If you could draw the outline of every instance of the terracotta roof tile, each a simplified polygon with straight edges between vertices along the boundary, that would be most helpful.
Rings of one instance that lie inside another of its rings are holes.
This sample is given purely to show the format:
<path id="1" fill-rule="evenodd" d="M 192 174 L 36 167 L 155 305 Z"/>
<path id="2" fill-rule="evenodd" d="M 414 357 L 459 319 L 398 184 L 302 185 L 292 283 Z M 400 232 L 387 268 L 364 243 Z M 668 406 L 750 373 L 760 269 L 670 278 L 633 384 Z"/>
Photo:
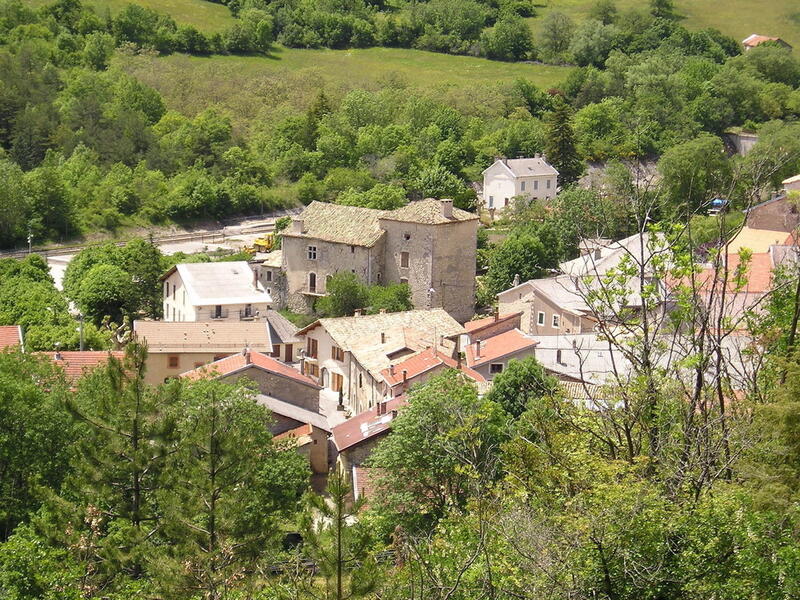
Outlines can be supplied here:
<path id="1" fill-rule="evenodd" d="M 81 377 L 84 373 L 107 363 L 110 356 L 118 360 L 122 360 L 124 353 L 120 351 L 63 351 L 59 352 L 37 352 L 33 354 L 44 356 L 63 369 L 66 375 L 70 380 L 74 381 Z"/>
<path id="2" fill-rule="evenodd" d="M 249 368 L 256 368 L 288 378 L 316 389 L 321 389 L 314 381 L 290 366 L 260 352 L 249 352 L 246 354 L 238 353 L 181 374 L 180 377 L 195 380 L 207 377 L 222 377 Z"/>
<path id="3" fill-rule="evenodd" d="M 403 374 L 405 370 L 407 381 L 411 381 L 415 378 L 437 367 L 442 366 L 455 369 L 459 369 L 458 361 L 440 352 L 435 352 L 432 348 L 428 348 L 394 365 L 394 368 L 387 368 L 380 372 L 389 386 L 393 387 L 403 382 Z M 479 383 L 485 382 L 485 378 L 474 370 L 462 364 L 460 370 L 473 380 Z"/>
<path id="4" fill-rule="evenodd" d="M 5 348 L 21 346 L 22 344 L 22 336 L 21 327 L 17 325 L 10 325 L 8 326 L 0 326 L 0 350 Z"/>
<path id="5" fill-rule="evenodd" d="M 333 440 L 339 452 L 343 451 L 367 440 L 371 439 L 388 431 L 394 416 L 392 412 L 408 405 L 404 395 L 390 400 L 385 403 L 386 414 L 378 415 L 378 406 L 374 407 L 357 415 L 333 428 Z"/>
<path id="6" fill-rule="evenodd" d="M 480 342 L 480 355 L 476 358 L 475 348 L 476 344 L 470 344 L 466 350 L 467 364 L 471 367 L 479 366 L 489 362 L 526 349 L 531 349 L 538 344 L 538 342 L 518 329 L 514 329 L 486 339 Z"/>

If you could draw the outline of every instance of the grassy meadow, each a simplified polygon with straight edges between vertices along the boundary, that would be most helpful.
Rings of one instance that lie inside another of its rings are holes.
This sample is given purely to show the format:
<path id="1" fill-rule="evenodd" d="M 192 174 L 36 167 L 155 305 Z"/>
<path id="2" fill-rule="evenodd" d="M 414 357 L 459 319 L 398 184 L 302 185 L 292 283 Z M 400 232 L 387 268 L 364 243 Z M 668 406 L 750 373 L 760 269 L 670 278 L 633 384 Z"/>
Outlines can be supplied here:
<path id="1" fill-rule="evenodd" d="M 674 0 L 679 13 L 685 17 L 683 24 L 690 29 L 715 28 L 739 41 L 752 33 L 756 33 L 781 37 L 796 48 L 800 48 L 800 0 Z M 551 11 L 560 11 L 579 21 L 587 17 L 596 0 L 539 0 L 537 8 L 537 15 L 528 20 L 536 34 L 539 29 L 539 22 Z M 616 0 L 615 3 L 620 11 L 632 8 L 646 8 L 649 4 L 648 0 Z"/>
<path id="2" fill-rule="evenodd" d="M 214 32 L 224 30 L 233 22 L 234 18 L 226 6 L 204 0 L 85 0 L 87 4 L 94 6 L 98 13 L 103 14 L 106 9 L 110 10 L 112 15 L 132 2 L 171 16 L 177 23 L 192 25 L 205 32 Z M 36 7 L 48 4 L 50 0 L 24 0 L 27 4 Z"/>
<path id="3" fill-rule="evenodd" d="M 324 87 L 327 93 L 337 96 L 355 88 L 374 89 L 390 86 L 414 89 L 435 95 L 470 114 L 481 115 L 496 114 L 501 99 L 495 90 L 519 78 L 526 78 L 545 89 L 562 83 L 570 68 L 534 64 L 497 62 L 479 58 L 441 54 L 415 50 L 380 48 L 344 50 L 311 50 L 283 48 L 278 45 L 269 57 L 253 56 L 215 56 L 207 58 L 179 55 L 162 57 L 120 55 L 116 60 L 119 66 L 159 90 L 164 96 L 170 107 L 186 114 L 195 114 L 212 104 L 222 106 L 231 112 L 237 125 L 242 126 L 284 106 L 303 107 L 313 98 L 316 90 Z"/>

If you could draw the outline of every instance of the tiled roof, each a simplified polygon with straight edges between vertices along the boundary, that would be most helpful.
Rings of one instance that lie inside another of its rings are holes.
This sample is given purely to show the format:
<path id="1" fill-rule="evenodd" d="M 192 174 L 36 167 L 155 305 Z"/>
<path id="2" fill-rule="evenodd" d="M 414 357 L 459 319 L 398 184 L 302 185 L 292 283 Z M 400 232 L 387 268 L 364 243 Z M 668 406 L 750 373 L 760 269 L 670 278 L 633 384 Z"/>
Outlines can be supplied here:
<path id="1" fill-rule="evenodd" d="M 303 423 L 312 425 L 327 432 L 331 431 L 327 418 L 323 414 L 309 410 L 304 408 L 276 398 L 259 393 L 256 397 L 257 402 L 267 408 L 275 414 Z"/>
<path id="2" fill-rule="evenodd" d="M 340 452 L 382 434 L 388 430 L 394 417 L 393 411 L 399 410 L 408 404 L 404 395 L 388 400 L 385 404 L 385 414 L 379 416 L 377 406 L 365 411 L 334 427 L 332 431 L 334 444 Z"/>
<path id="3" fill-rule="evenodd" d="M 453 207 L 451 217 L 444 217 L 442 210 L 442 200 L 428 199 L 411 202 L 407 205 L 394 210 L 385 212 L 380 218 L 384 219 L 405 222 L 428 224 L 443 224 L 455 222 L 475 220 L 479 219 L 479 215 Z"/>
<path id="4" fill-rule="evenodd" d="M 470 344 L 466 350 L 467 364 L 471 367 L 476 367 L 521 351 L 527 349 L 532 349 L 538 342 L 518 329 L 514 329 L 486 339 L 480 342 L 480 355 L 476 358 L 475 348 L 476 344 Z"/>
<path id="5" fill-rule="evenodd" d="M 134 332 L 137 339 L 147 343 L 150 352 L 167 353 L 201 352 L 206 353 L 236 353 L 247 347 L 252 350 L 268 353 L 273 352 L 268 325 L 262 321 L 174 322 L 138 320 L 134 322 Z"/>
<path id="6" fill-rule="evenodd" d="M 271 297 L 255 279 L 254 272 L 246 261 L 224 261 L 208 263 L 184 263 L 174 266 L 161 277 L 162 282 L 177 271 L 184 285 L 189 304 L 193 306 L 272 303 Z"/>
<path id="7" fill-rule="evenodd" d="M 781 38 L 777 37 L 766 36 L 757 34 L 753 34 L 743 40 L 742 44 L 749 47 L 755 47 L 765 42 L 772 41 L 782 41 Z"/>
<path id="8" fill-rule="evenodd" d="M 498 316 L 496 319 L 494 315 L 487 317 L 470 321 L 464 323 L 464 327 L 467 333 L 473 333 L 485 327 L 511 320 L 521 317 L 522 313 L 520 311 L 515 313 L 511 313 L 507 315 Z"/>
<path id="9" fill-rule="evenodd" d="M 384 369 L 381 374 L 388 385 L 392 387 L 403 383 L 404 371 L 407 381 L 411 381 L 415 378 L 431 370 L 442 366 L 458 370 L 460 366 L 456 360 L 440 352 L 436 352 L 433 348 L 428 348 L 396 364 L 391 368 Z M 460 370 L 469 377 L 478 383 L 482 383 L 486 381 L 484 377 L 462 363 Z"/>
<path id="10" fill-rule="evenodd" d="M 297 334 L 298 328 L 281 314 L 274 310 L 268 310 L 264 316 L 269 328 L 270 337 L 273 344 L 285 344 L 298 343 L 301 341 Z"/>
<path id="11" fill-rule="evenodd" d="M 22 331 L 20 326 L 16 325 L 11 325 L 9 326 L 0 326 L 0 350 L 5 348 L 21 346 L 22 344 Z"/>
<path id="12" fill-rule="evenodd" d="M 249 352 L 245 354 L 239 353 L 183 373 L 179 377 L 195 380 L 207 377 L 221 377 L 250 368 L 255 368 L 288 378 L 305 385 L 318 389 L 321 389 L 314 381 L 288 365 L 259 352 Z"/>
<path id="13" fill-rule="evenodd" d="M 540 157 L 532 158 L 500 159 L 491 166 L 499 162 L 505 165 L 512 173 L 515 177 L 531 176 L 554 175 L 558 176 L 558 171 L 544 159 Z"/>
<path id="14" fill-rule="evenodd" d="M 295 224 L 281 234 L 285 237 L 307 237 L 327 241 L 359 246 L 372 247 L 384 235 L 384 231 L 380 228 L 378 220 L 383 211 L 367 208 L 341 205 L 314 201 L 296 218 L 303 221 L 303 234 L 294 233 L 291 229 Z"/>
<path id="15" fill-rule="evenodd" d="M 767 292 L 771 287 L 773 263 L 769 252 L 752 254 L 745 273 L 746 284 L 738 291 L 734 280 L 734 274 L 741 261 L 738 253 L 728 255 L 728 292 L 747 293 L 754 293 L 761 294 Z M 714 267 L 710 267 L 698 273 L 694 278 L 701 293 L 711 293 L 715 275 Z M 721 292 L 721 286 L 717 283 L 716 293 Z M 688 285 L 689 280 L 682 280 Z M 719 276 L 725 275 L 720 271 Z"/>
<path id="16" fill-rule="evenodd" d="M 282 265 L 282 261 L 283 253 L 281 249 L 277 249 L 279 250 L 274 250 L 264 255 L 261 264 L 264 266 L 269 267 L 280 268 Z"/>
<path id="17" fill-rule="evenodd" d="M 124 353 L 120 351 L 63 351 L 59 352 L 36 352 L 35 354 L 41 356 L 45 356 L 55 364 L 62 368 L 68 378 L 74 381 L 81 377 L 86 371 L 91 370 L 106 363 L 111 355 L 118 360 L 122 360 Z"/>
<path id="18" fill-rule="evenodd" d="M 793 240 L 793 234 L 778 230 L 756 229 L 745 226 L 729 244 L 728 249 L 728 253 L 738 253 L 740 249 L 747 248 L 754 253 L 765 253 L 769 251 L 769 247 L 773 245 L 791 245 Z"/>
<path id="19" fill-rule="evenodd" d="M 319 326 L 323 327 L 340 348 L 353 354 L 356 360 L 378 380 L 381 371 L 397 360 L 388 357 L 394 352 L 402 350 L 417 351 L 442 343 L 442 338 L 448 339 L 465 332 L 461 325 L 442 309 L 417 310 L 357 316 L 320 319 L 298 332 L 300 336 Z"/>

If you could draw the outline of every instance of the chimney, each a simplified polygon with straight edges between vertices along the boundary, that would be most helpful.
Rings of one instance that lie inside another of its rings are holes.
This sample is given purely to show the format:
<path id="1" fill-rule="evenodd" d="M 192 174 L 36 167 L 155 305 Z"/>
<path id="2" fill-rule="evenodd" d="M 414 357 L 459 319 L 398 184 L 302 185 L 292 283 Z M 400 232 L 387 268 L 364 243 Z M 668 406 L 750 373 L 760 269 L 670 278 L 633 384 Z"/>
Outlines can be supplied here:
<path id="1" fill-rule="evenodd" d="M 354 312 L 354 316 L 357 317 L 362 316 L 362 309 L 356 309 Z"/>
<path id="2" fill-rule="evenodd" d="M 493 318 L 496 323 L 499 319 L 499 307 L 495 306 L 493 310 Z"/>
<path id="3" fill-rule="evenodd" d="M 251 358 L 251 353 L 248 351 L 246 351 L 244 355 L 245 363 L 246 365 L 250 365 L 252 363 Z"/>
<path id="4" fill-rule="evenodd" d="M 462 355 L 460 347 L 461 340 L 461 336 L 456 337 L 456 349 L 455 347 L 457 358 L 457 367 L 459 371 L 462 369 Z"/>
<path id="5" fill-rule="evenodd" d="M 254 288 L 258 289 L 258 266 L 254 265 L 253 268 L 253 284 Z"/>
<path id="6" fill-rule="evenodd" d="M 475 358 L 477 359 L 481 357 L 480 353 L 481 347 L 480 349 L 481 344 L 480 340 L 479 340 L 475 342 Z"/>
<path id="7" fill-rule="evenodd" d="M 395 364 L 394 366 L 393 364 L 389 366 L 389 371 L 391 376 L 394 376 L 395 374 Z"/>
<path id="8" fill-rule="evenodd" d="M 448 219 L 452 218 L 453 214 L 453 201 L 450 199 L 440 199 L 441 205 L 441 213 L 443 217 Z"/>
<path id="9" fill-rule="evenodd" d="M 520 276 L 517 272 L 514 277 L 512 286 L 515 287 L 519 285 L 520 283 Z"/>
<path id="10" fill-rule="evenodd" d="M 301 234 L 304 232 L 304 219 L 297 217 L 292 219 L 292 233 Z"/>
<path id="11" fill-rule="evenodd" d="M 407 382 L 407 377 L 408 373 L 406 369 L 403 369 L 402 374 L 403 388 L 405 389 Z"/>
<path id="12" fill-rule="evenodd" d="M 383 331 L 381 334 L 381 344 L 385 344 L 386 342 L 386 335 Z"/>

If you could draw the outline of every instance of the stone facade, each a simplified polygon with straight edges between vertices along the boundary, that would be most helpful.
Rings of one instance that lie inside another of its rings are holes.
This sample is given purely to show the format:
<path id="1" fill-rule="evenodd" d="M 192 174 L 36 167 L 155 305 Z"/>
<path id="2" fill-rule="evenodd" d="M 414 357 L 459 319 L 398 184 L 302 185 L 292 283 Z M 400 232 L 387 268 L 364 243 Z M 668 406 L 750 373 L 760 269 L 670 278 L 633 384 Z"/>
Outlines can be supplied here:
<path id="1" fill-rule="evenodd" d="M 291 310 L 298 312 L 311 312 L 315 298 L 325 295 L 327 280 L 337 272 L 355 272 L 366 284 L 409 283 L 414 309 L 443 308 L 458 320 L 465 321 L 474 314 L 475 266 L 478 221 L 477 216 L 453 208 L 450 200 L 425 200 L 394 211 L 381 211 L 363 208 L 329 205 L 323 208 L 314 202 L 296 219 L 282 241 L 282 267 L 286 277 L 286 303 Z M 321 225 L 318 213 L 324 209 L 327 228 Z"/>
<path id="2" fill-rule="evenodd" d="M 252 367 L 245 370 L 236 372 L 219 378 L 228 382 L 234 382 L 244 378 L 255 382 L 260 393 L 272 397 L 313 412 L 319 412 L 319 389 L 310 386 L 286 377 L 256 367 Z"/>

